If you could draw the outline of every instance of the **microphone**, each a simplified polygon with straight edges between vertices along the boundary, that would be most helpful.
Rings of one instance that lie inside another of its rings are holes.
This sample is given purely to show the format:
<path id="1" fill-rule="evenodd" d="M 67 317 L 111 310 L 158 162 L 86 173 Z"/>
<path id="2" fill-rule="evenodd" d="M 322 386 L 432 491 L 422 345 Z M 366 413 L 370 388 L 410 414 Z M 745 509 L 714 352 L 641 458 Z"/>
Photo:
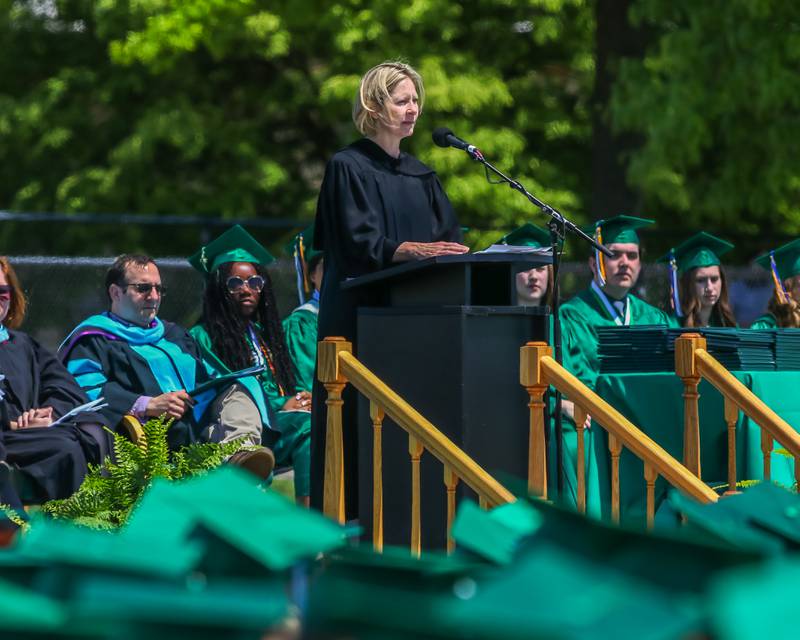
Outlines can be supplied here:
<path id="1" fill-rule="evenodd" d="M 451 129 L 444 127 L 439 127 L 433 131 L 432 136 L 434 142 L 437 146 L 444 147 L 452 147 L 466 151 L 469 155 L 475 159 L 482 159 L 482 154 L 476 147 L 461 139 L 454 134 Z"/>

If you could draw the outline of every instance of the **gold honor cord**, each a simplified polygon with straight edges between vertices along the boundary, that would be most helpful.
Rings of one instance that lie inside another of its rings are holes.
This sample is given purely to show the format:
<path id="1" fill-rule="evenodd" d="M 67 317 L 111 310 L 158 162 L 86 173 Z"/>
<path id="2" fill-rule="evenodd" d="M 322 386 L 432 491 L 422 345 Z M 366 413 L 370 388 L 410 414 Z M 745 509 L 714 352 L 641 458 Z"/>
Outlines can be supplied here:
<path id="1" fill-rule="evenodd" d="M 595 248 L 595 257 L 597 268 L 597 279 L 600 286 L 601 287 L 605 286 L 606 282 L 606 274 L 603 255 L 599 250 Z M 603 244 L 601 229 L 598 225 L 595 232 L 595 238 L 599 244 Z"/>

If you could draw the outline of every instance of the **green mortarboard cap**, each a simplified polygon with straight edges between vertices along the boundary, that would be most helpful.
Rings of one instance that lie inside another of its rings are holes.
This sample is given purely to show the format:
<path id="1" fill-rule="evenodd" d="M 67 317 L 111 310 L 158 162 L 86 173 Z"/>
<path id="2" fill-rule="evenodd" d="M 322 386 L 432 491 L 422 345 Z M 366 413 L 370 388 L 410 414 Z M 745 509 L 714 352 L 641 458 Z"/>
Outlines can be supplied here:
<path id="1" fill-rule="evenodd" d="M 600 227 L 601 233 L 601 241 L 603 244 L 624 243 L 632 243 L 639 244 L 640 241 L 636 230 L 640 228 L 654 224 L 654 220 L 625 215 L 619 215 L 612 218 L 599 220 L 593 224 L 583 228 L 584 231 L 590 235 L 594 235 L 598 227 Z"/>
<path id="2" fill-rule="evenodd" d="M 274 261 L 273 256 L 254 238 L 240 225 L 235 225 L 200 250 L 188 259 L 189 263 L 196 269 L 204 274 L 211 274 L 222 264 L 229 262 L 247 262 L 264 266 Z"/>
<path id="3" fill-rule="evenodd" d="M 800 274 L 800 238 L 786 244 L 774 250 L 774 256 L 780 279 L 783 280 Z M 770 254 L 769 252 L 755 259 L 758 264 L 768 270 L 770 270 Z"/>
<path id="4" fill-rule="evenodd" d="M 314 230 L 314 223 L 294 236 L 290 242 L 283 248 L 288 255 L 293 256 L 298 249 L 302 246 L 302 257 L 306 263 L 313 259 L 322 252 L 313 248 Z"/>
<path id="5" fill-rule="evenodd" d="M 699 232 L 688 239 L 670 251 L 675 257 L 679 272 L 685 272 L 691 269 L 719 265 L 721 264 L 719 257 L 732 249 L 734 245 L 717 237 L 705 232 Z M 670 263 L 670 253 L 658 259 L 658 262 Z"/>
<path id="6" fill-rule="evenodd" d="M 542 247 L 550 247 L 550 235 L 548 231 L 540 228 L 530 223 L 527 223 L 504 236 L 496 243 L 517 246 Z"/>

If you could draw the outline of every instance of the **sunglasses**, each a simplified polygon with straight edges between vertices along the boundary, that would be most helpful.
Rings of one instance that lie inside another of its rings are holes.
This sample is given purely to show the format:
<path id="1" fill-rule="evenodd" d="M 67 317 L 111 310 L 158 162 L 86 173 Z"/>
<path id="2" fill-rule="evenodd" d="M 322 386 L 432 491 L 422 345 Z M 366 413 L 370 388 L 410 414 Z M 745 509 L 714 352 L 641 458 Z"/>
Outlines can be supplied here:
<path id="1" fill-rule="evenodd" d="M 124 283 L 121 287 L 124 289 L 131 286 L 137 293 L 144 295 L 148 294 L 153 288 L 158 295 L 162 297 L 166 295 L 167 288 L 161 284 L 145 283 Z"/>
<path id="2" fill-rule="evenodd" d="M 0 299 L 10 299 L 14 288 L 10 285 L 0 285 Z"/>
<path id="3" fill-rule="evenodd" d="M 253 292 L 261 292 L 265 285 L 265 281 L 263 277 L 255 275 L 244 280 L 243 278 L 236 276 L 229 277 L 226 282 L 226 287 L 230 293 L 235 293 L 241 290 L 245 285 Z"/>

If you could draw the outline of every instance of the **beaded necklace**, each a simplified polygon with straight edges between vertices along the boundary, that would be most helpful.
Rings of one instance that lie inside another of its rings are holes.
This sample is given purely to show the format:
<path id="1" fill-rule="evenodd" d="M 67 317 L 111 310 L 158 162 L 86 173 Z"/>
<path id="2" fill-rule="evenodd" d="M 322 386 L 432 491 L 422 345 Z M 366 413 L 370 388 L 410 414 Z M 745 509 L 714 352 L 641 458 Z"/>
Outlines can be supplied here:
<path id="1" fill-rule="evenodd" d="M 287 395 L 284 389 L 278 380 L 272 354 L 267 344 L 255 331 L 251 323 L 248 327 L 248 331 L 255 364 L 260 365 L 266 363 L 270 371 L 281 396 Z"/>

